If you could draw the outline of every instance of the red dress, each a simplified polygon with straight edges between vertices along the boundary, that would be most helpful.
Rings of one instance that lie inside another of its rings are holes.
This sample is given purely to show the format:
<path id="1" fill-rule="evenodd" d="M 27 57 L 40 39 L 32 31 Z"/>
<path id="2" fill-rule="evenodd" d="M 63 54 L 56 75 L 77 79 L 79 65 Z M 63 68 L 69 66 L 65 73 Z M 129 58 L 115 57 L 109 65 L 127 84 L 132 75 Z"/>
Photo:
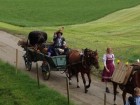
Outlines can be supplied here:
<path id="1" fill-rule="evenodd" d="M 105 68 L 105 67 L 104 67 L 102 75 L 102 81 L 105 82 L 110 82 L 110 80 L 114 71 L 115 67 L 114 66 L 114 56 L 115 55 L 111 54 L 112 55 L 106 54 L 106 66 L 108 68 L 110 72 L 107 72 Z"/>

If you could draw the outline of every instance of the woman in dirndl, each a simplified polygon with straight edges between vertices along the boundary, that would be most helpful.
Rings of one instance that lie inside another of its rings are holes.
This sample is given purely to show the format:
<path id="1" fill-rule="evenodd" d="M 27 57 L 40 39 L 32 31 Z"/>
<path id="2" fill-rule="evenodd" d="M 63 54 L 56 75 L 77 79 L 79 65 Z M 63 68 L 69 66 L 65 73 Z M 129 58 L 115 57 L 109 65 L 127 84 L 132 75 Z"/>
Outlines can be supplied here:
<path id="1" fill-rule="evenodd" d="M 102 81 L 106 83 L 106 92 L 109 93 L 110 93 L 110 91 L 107 85 L 107 82 L 111 82 L 111 78 L 115 68 L 114 58 L 115 59 L 113 52 L 112 54 L 112 49 L 111 48 L 107 48 L 106 52 L 107 53 L 103 55 L 103 59 L 104 67 L 102 75 Z"/>

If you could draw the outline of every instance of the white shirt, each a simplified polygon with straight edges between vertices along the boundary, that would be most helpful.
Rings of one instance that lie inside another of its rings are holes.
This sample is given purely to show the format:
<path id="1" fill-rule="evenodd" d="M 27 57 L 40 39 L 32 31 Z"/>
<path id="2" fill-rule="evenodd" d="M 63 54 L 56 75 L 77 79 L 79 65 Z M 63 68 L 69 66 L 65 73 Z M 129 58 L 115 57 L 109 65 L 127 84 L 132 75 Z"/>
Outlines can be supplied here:
<path id="1" fill-rule="evenodd" d="M 62 46 L 62 38 L 58 38 L 57 40 L 58 42 L 58 46 Z"/>
<path id="2" fill-rule="evenodd" d="M 109 58 L 113 60 L 114 67 L 115 65 L 114 61 L 115 59 L 114 54 L 104 54 L 103 56 L 103 60 L 104 66 L 106 66 L 106 62 L 107 58 Z"/>

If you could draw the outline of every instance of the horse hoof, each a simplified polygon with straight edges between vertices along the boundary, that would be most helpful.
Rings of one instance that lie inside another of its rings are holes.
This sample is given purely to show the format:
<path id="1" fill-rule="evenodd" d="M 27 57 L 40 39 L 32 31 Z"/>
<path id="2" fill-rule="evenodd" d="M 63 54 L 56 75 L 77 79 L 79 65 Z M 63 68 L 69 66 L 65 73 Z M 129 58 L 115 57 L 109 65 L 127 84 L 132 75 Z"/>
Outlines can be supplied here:
<path id="1" fill-rule="evenodd" d="M 77 86 L 77 88 L 80 88 L 80 86 Z"/>

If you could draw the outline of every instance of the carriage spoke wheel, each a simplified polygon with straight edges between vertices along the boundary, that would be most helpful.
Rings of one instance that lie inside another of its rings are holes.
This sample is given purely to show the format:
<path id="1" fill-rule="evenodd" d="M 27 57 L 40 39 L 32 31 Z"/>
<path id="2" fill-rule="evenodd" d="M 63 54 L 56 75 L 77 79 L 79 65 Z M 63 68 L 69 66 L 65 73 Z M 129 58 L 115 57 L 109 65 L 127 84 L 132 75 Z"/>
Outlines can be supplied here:
<path id="1" fill-rule="evenodd" d="M 26 70 L 30 71 L 32 66 L 32 62 L 27 61 L 26 63 L 25 61 Z"/>
<path id="2" fill-rule="evenodd" d="M 41 68 L 42 66 L 42 75 L 44 80 L 48 80 L 50 76 L 50 67 L 49 63 L 45 64 L 46 65 L 42 64 Z"/>
<path id="3" fill-rule="evenodd" d="M 24 58 L 26 70 L 30 71 L 32 66 L 32 62 L 30 61 L 29 60 L 27 56 L 27 54 L 26 54 L 22 57 Z"/>
<path id="4" fill-rule="evenodd" d="M 48 72 L 42 72 L 43 78 L 44 80 L 48 80 L 50 76 L 50 71 L 46 71 Z"/>

